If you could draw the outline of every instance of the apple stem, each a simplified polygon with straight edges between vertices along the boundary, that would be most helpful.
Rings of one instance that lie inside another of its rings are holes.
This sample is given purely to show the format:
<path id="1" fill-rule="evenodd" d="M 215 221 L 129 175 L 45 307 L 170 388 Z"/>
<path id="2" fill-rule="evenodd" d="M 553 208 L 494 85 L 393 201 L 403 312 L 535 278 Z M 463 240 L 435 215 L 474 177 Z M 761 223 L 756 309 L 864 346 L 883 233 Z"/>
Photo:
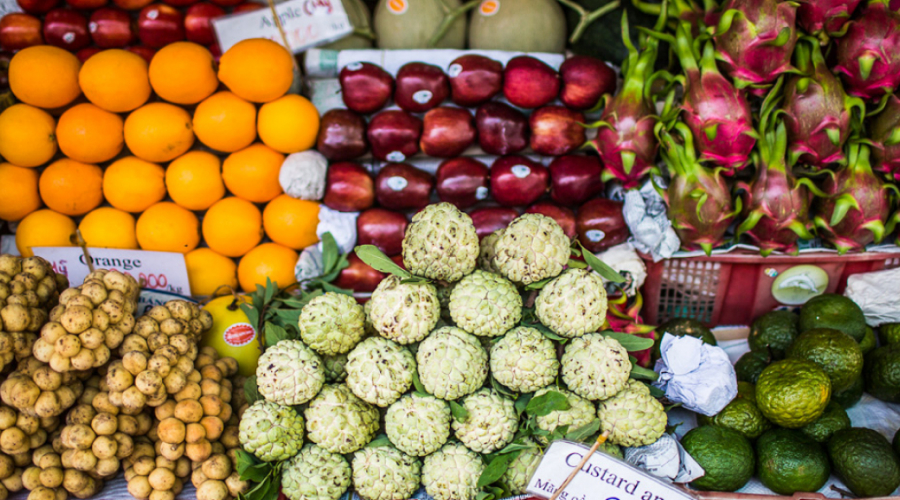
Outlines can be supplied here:
<path id="1" fill-rule="evenodd" d="M 432 48 L 436 47 L 437 43 L 442 39 L 449 29 L 452 24 L 456 21 L 458 17 L 479 5 L 482 0 L 472 0 L 455 9 L 452 9 L 447 6 L 445 2 L 441 1 L 441 3 L 446 14 L 436 31 L 429 41 L 428 46 Z"/>
<path id="2" fill-rule="evenodd" d="M 596 20 L 621 6 L 621 0 L 615 0 L 593 11 L 589 12 L 583 7 L 571 0 L 557 0 L 562 4 L 576 11 L 579 16 L 579 21 L 570 38 L 569 42 L 573 44 L 578 42 L 583 35 L 585 30 Z"/>

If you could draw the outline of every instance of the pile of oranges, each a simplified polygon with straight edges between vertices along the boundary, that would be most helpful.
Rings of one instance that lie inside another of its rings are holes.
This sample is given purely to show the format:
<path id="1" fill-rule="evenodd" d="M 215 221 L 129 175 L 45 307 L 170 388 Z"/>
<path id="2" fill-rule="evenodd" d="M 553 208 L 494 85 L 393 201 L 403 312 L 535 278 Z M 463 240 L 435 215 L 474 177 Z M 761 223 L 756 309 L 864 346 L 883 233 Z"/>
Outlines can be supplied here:
<path id="1" fill-rule="evenodd" d="M 292 282 L 298 251 L 317 242 L 319 204 L 283 195 L 277 176 L 285 156 L 314 146 L 320 121 L 315 107 L 303 97 L 288 93 L 294 81 L 294 57 L 279 44 L 259 38 L 239 42 L 222 56 L 217 67 L 207 48 L 190 42 L 177 42 L 160 49 L 149 64 L 140 56 L 121 49 L 104 50 L 81 63 L 72 53 L 46 44 L 23 49 L 12 58 L 9 68 L 9 85 L 19 102 L 0 113 L 0 220 L 17 221 L 16 244 L 23 256 L 32 255 L 31 247 L 72 245 L 77 227 L 88 246 L 185 253 L 193 295 L 208 295 L 222 284 L 250 291 L 268 278 L 285 285 Z"/>

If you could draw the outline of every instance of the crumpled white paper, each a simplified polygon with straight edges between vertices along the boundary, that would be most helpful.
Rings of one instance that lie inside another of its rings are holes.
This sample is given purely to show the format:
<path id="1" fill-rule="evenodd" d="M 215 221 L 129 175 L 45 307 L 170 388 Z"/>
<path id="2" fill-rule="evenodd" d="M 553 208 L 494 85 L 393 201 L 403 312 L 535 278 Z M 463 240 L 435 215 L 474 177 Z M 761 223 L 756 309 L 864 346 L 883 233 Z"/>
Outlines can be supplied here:
<path id="1" fill-rule="evenodd" d="M 659 373 L 659 379 L 652 384 L 664 391 L 669 400 L 682 403 L 684 408 L 709 416 L 713 416 L 723 409 L 737 394 L 737 384 L 735 372 L 727 354 L 722 348 L 703 343 L 700 339 L 689 336 L 679 337 L 664 333 L 660 345 L 661 358 L 656 362 L 655 371 Z"/>
<path id="2" fill-rule="evenodd" d="M 322 205 L 319 212 L 319 221 L 316 232 L 320 239 L 324 233 L 330 232 L 339 247 L 341 254 L 349 253 L 355 248 L 357 239 L 357 230 L 356 221 L 359 215 L 359 212 L 339 212 Z"/>
<path id="3" fill-rule="evenodd" d="M 324 273 L 324 267 L 321 247 L 321 243 L 306 248 L 301 253 L 295 268 L 295 279 L 299 282 L 320 276 Z"/>
<path id="4" fill-rule="evenodd" d="M 874 327 L 887 323 L 895 323 L 900 322 L 900 309 L 897 305 L 900 294 L 900 267 L 895 269 L 855 274 L 848 277 L 845 295 L 859 305 L 865 315 L 867 324 Z"/>
<path id="5" fill-rule="evenodd" d="M 651 254 L 655 262 L 671 257 L 680 248 L 681 243 L 668 218 L 666 204 L 662 197 L 655 191 L 652 182 L 648 181 L 638 190 L 630 190 L 626 192 L 623 210 L 623 216 L 632 234 L 632 242 L 638 251 Z"/>
<path id="6" fill-rule="evenodd" d="M 312 201 L 318 201 L 324 197 L 328 164 L 328 160 L 320 153 L 314 150 L 309 150 L 289 155 L 283 162 L 279 174 L 279 183 L 285 193 L 294 198 Z"/>
<path id="7" fill-rule="evenodd" d="M 625 294 L 629 296 L 635 296 L 637 292 L 643 285 L 647 276 L 646 266 L 644 262 L 636 252 L 633 245 L 628 242 L 612 247 L 603 252 L 595 255 L 602 261 L 618 272 L 625 271 L 630 276 L 630 280 L 626 282 Z"/>
<path id="8" fill-rule="evenodd" d="M 704 475 L 705 471 L 684 449 L 678 440 L 670 434 L 663 434 L 661 438 L 652 444 L 639 447 L 625 448 L 624 457 L 627 462 L 643 469 L 655 476 L 676 483 L 687 483 Z"/>

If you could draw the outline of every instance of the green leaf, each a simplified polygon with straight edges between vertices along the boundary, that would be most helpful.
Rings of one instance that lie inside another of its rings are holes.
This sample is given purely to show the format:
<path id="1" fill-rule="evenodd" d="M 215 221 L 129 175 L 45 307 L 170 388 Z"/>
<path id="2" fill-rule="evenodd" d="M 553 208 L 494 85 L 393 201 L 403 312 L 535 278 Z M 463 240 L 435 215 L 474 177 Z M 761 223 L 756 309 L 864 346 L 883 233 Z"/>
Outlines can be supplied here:
<path id="1" fill-rule="evenodd" d="M 422 277 L 416 276 L 410 276 L 412 277 L 403 278 L 401 281 L 402 284 L 413 284 L 426 283 L 430 283 L 430 280 Z"/>
<path id="2" fill-rule="evenodd" d="M 392 274 L 402 278 L 411 278 L 412 274 L 402 268 L 395 263 L 377 248 L 373 245 L 363 245 L 355 247 L 355 253 L 360 259 L 371 267 L 379 271 Z"/>
<path id="3" fill-rule="evenodd" d="M 657 380 L 659 375 L 654 371 L 640 366 L 635 363 L 632 364 L 632 369 L 630 374 L 631 378 L 639 380 L 649 380 L 653 381 Z"/>
<path id="4" fill-rule="evenodd" d="M 590 267 L 605 279 L 615 283 L 625 283 L 626 279 L 608 265 L 604 263 L 592 253 L 584 248 L 579 241 L 579 244 L 583 253 L 583 257 Z"/>
<path id="5" fill-rule="evenodd" d="M 565 411 L 569 409 L 570 405 L 565 395 L 557 391 L 551 390 L 551 391 L 531 399 L 526 408 L 528 414 L 534 416 L 545 416 L 554 411 Z"/>
<path id="6" fill-rule="evenodd" d="M 653 346 L 654 340 L 625 333 L 606 331 L 602 335 L 617 340 L 628 352 L 640 351 L 645 350 Z"/>
<path id="7" fill-rule="evenodd" d="M 278 287 L 276 283 L 272 282 L 268 276 L 266 279 L 266 285 L 264 295 L 264 302 L 267 303 L 271 302 L 272 298 L 276 295 L 278 291 Z"/>
<path id="8" fill-rule="evenodd" d="M 533 393 L 521 394 L 517 399 L 514 406 L 516 411 L 517 415 L 520 416 L 526 411 L 527 406 L 529 402 L 533 397 Z"/>
<path id="9" fill-rule="evenodd" d="M 338 246 L 334 238 L 329 231 L 321 236 L 322 245 L 323 275 L 331 273 L 338 261 L 340 254 Z"/>
<path id="10" fill-rule="evenodd" d="M 600 430 L 601 422 L 598 418 L 584 425 L 569 432 L 565 435 L 565 439 L 578 442 L 581 442 L 597 433 Z"/>
<path id="11" fill-rule="evenodd" d="M 515 452 L 513 453 L 499 455 L 491 461 L 486 467 L 479 478 L 477 485 L 479 489 L 497 481 L 505 474 L 508 469 L 510 464 L 521 452 Z"/>
<path id="12" fill-rule="evenodd" d="M 285 329 L 270 322 L 266 322 L 265 327 L 265 340 L 267 346 L 274 346 L 280 341 L 288 339 L 289 335 Z"/>
<path id="13" fill-rule="evenodd" d="M 428 394 L 420 380 L 418 375 L 417 370 L 413 370 L 413 384 L 415 391 L 424 394 Z"/>
<path id="14" fill-rule="evenodd" d="M 250 323 L 254 328 L 258 328 L 259 324 L 259 313 L 257 308 L 250 304 L 245 303 L 241 303 L 240 306 L 241 310 L 246 314 Z"/>
<path id="15" fill-rule="evenodd" d="M 374 448 L 379 447 L 384 447 L 391 446 L 391 443 L 388 437 L 384 434 L 380 434 L 366 446 Z"/>
<path id="16" fill-rule="evenodd" d="M 655 398 L 660 398 L 665 396 L 665 392 L 659 388 L 655 386 L 644 383 L 649 388 L 650 392 L 650 395 Z"/>
<path id="17" fill-rule="evenodd" d="M 331 284 L 323 281 L 319 281 L 320 286 L 327 292 L 338 293 L 351 296 L 353 295 L 353 291 L 341 288 Z"/>
<path id="18" fill-rule="evenodd" d="M 583 261 L 573 259 L 569 258 L 567 266 L 570 268 L 585 269 L 589 267 L 587 263 Z"/>
<path id="19" fill-rule="evenodd" d="M 469 412 L 463 406 L 458 403 L 454 401 L 450 401 L 451 415 L 457 420 L 461 422 L 465 422 L 469 417 Z"/>
<path id="20" fill-rule="evenodd" d="M 292 325 L 296 328 L 299 322 L 299 318 L 301 314 L 301 310 L 297 309 L 275 309 L 274 311 L 276 316 L 284 322 L 284 323 Z M 296 338 L 289 334 L 287 338 Z"/>
<path id="21" fill-rule="evenodd" d="M 543 288 L 547 284 L 555 278 L 551 277 L 552 278 L 547 278 L 539 281 L 528 284 L 525 288 L 527 290 L 538 290 Z"/>
<path id="22" fill-rule="evenodd" d="M 490 382 L 492 388 L 503 396 L 509 399 L 512 399 L 516 397 L 516 393 L 510 390 L 501 384 L 491 375 Z"/>
<path id="23" fill-rule="evenodd" d="M 247 480 L 259 483 L 263 482 L 271 472 L 272 466 L 270 463 L 262 462 L 251 454 L 239 448 L 237 450 L 237 468 L 242 480 Z"/>

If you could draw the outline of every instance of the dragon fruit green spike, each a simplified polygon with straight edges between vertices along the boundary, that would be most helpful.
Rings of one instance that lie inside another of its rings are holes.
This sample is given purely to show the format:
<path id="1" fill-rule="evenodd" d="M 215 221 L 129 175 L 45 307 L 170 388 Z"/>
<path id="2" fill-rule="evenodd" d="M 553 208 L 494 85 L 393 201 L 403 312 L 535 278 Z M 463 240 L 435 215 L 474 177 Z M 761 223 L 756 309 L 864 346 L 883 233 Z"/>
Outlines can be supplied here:
<path id="1" fill-rule="evenodd" d="M 440 320 L 440 303 L 435 286 L 429 283 L 402 283 L 401 277 L 390 275 L 381 281 L 367 303 L 369 310 L 368 318 L 379 335 L 404 345 L 420 341 L 425 338 Z"/>
<path id="2" fill-rule="evenodd" d="M 900 181 L 900 100 L 895 95 L 891 95 L 884 110 L 870 123 L 870 137 L 874 144 L 873 146 L 872 155 L 875 160 L 875 170 L 884 174 L 895 181 Z"/>
<path id="3" fill-rule="evenodd" d="M 599 333 L 592 333 L 572 340 L 567 344 L 561 360 L 562 372 L 562 379 L 573 392 L 589 400 L 603 400 L 613 396 L 624 388 L 629 378 L 632 367 L 627 351 L 618 341 Z"/>
<path id="4" fill-rule="evenodd" d="M 540 322 L 558 335 L 568 338 L 575 338 L 600 329 L 606 320 L 607 304 L 607 294 L 601 277 L 591 269 L 582 269 L 570 268 L 542 288 L 535 302 L 535 312 Z"/>
<path id="5" fill-rule="evenodd" d="M 523 214 L 511 222 L 495 245 L 494 267 L 504 276 L 511 281 L 525 285 L 560 275 L 567 263 L 571 253 L 569 240 L 560 226 L 554 219 L 540 214 Z"/>
<path id="6" fill-rule="evenodd" d="M 488 373 L 488 356 L 478 338 L 457 327 L 442 327 L 433 332 L 419 344 L 416 355 L 419 378 L 424 388 L 428 393 L 445 400 L 454 400 L 474 392 L 483 385 Z"/>
<path id="7" fill-rule="evenodd" d="M 283 340 L 269 348 L 260 356 L 256 373 L 259 393 L 268 401 L 287 406 L 303 404 L 314 398 L 324 384 L 324 366 L 320 357 L 299 340 Z"/>
<path id="8" fill-rule="evenodd" d="M 385 432 L 393 445 L 406 454 L 420 457 L 428 455 L 436 451 L 447 442 L 450 434 L 451 423 L 451 411 L 448 403 L 432 396 L 414 392 L 404 396 L 388 408 L 385 417 Z"/>
<path id="9" fill-rule="evenodd" d="M 364 448 L 354 453 L 352 464 L 354 489 L 360 496 L 368 500 L 390 500 L 411 498 L 420 485 L 421 463 L 417 458 L 409 456 L 390 446 L 373 446 Z"/>
<path id="10" fill-rule="evenodd" d="M 485 466 L 480 455 L 457 443 L 449 443 L 434 453 L 425 457 L 422 472 L 422 482 L 429 496 L 436 500 L 475 500 L 479 491 L 478 480 L 484 470 Z"/>
<path id="11" fill-rule="evenodd" d="M 871 101 L 876 101 L 886 94 L 892 93 L 900 84 L 900 15 L 888 7 L 888 0 L 869 0 L 861 16 L 849 22 L 846 34 L 836 40 L 836 65 L 833 70 L 841 75 L 849 94 Z"/>
<path id="12" fill-rule="evenodd" d="M 839 37 L 845 34 L 845 28 L 853 13 L 862 0 L 796 0 L 800 5 L 797 11 L 797 23 L 806 32 L 827 43 L 829 37 Z"/>
<path id="13" fill-rule="evenodd" d="M 515 285 L 499 275 L 477 270 L 456 283 L 450 296 L 449 307 L 450 314 L 455 324 L 468 332 L 479 336 L 494 337 L 502 335 L 520 321 L 522 313 L 522 299 Z"/>
<path id="14" fill-rule="evenodd" d="M 479 252 L 479 242 L 474 225 L 470 217 L 450 203 L 443 202 L 429 205 L 414 215 L 410 224 L 407 228 L 402 245 L 403 263 L 412 274 L 430 279 L 455 282 L 475 269 Z"/>
<path id="15" fill-rule="evenodd" d="M 615 396 L 598 404 L 598 417 L 601 421 L 601 431 L 610 431 L 608 442 L 627 447 L 635 447 L 648 445 L 657 441 L 665 431 L 667 423 L 667 416 L 664 408 L 661 403 L 650 395 L 649 388 L 639 381 L 630 380 L 625 388 Z"/>
<path id="16" fill-rule="evenodd" d="M 351 482 L 351 468 L 343 456 L 328 451 L 314 444 L 307 444 L 296 456 L 285 464 L 282 476 L 282 491 L 289 500 L 339 500 L 349 487 Z"/>
<path id="17" fill-rule="evenodd" d="M 312 299 L 302 310 L 298 322 L 301 338 L 305 344 L 320 354 L 331 356 L 348 352 L 361 340 L 365 333 L 365 313 L 363 307 L 352 296 L 340 293 L 329 292 Z"/>

